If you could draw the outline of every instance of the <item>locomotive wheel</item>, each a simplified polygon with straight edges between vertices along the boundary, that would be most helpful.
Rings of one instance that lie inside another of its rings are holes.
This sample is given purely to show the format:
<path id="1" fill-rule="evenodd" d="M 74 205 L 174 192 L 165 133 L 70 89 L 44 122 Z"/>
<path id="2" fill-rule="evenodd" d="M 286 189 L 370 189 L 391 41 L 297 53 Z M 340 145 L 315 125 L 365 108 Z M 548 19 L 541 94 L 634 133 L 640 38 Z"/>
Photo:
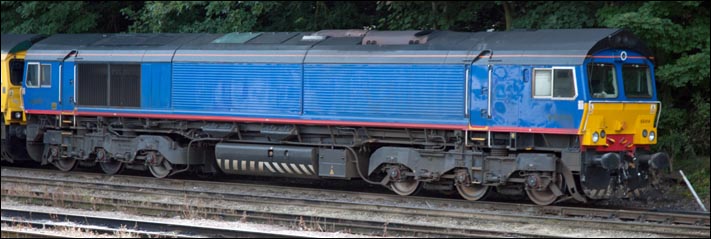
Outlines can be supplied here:
<path id="1" fill-rule="evenodd" d="M 526 192 L 530 200 L 539 205 L 549 205 L 556 201 L 558 197 L 549 187 L 544 190 L 526 189 Z M 556 181 L 558 187 L 563 191 L 563 180 L 560 174 L 558 174 Z"/>
<path id="2" fill-rule="evenodd" d="M 548 189 L 542 191 L 534 190 L 526 190 L 528 196 L 530 200 L 539 205 L 549 205 L 554 202 L 557 198 L 553 192 L 548 188 Z"/>
<path id="3" fill-rule="evenodd" d="M 459 184 L 457 185 L 456 186 L 457 190 L 461 196 L 465 199 L 473 201 L 476 201 L 481 199 L 485 197 L 490 190 L 490 187 L 488 186 L 472 184 L 468 185 L 463 184 Z"/>
<path id="4" fill-rule="evenodd" d="M 106 162 L 101 162 L 99 163 L 101 168 L 103 172 L 109 175 L 112 175 L 120 173 L 123 169 L 125 164 L 112 158 L 111 158 Z"/>
<path id="5" fill-rule="evenodd" d="M 124 167 L 123 163 L 112 158 L 108 157 L 107 152 L 103 149 L 97 149 L 96 154 L 96 160 L 99 161 L 100 166 L 103 172 L 109 175 L 112 175 L 117 174 L 122 171 Z"/>
<path id="6" fill-rule="evenodd" d="M 172 171 L 172 167 L 168 161 L 166 160 L 162 160 L 162 162 L 156 165 L 149 165 L 149 169 L 152 175 L 157 178 L 164 178 L 170 175 L 171 171 Z"/>
<path id="7" fill-rule="evenodd" d="M 60 170 L 66 172 L 73 170 L 76 166 L 77 164 L 77 160 L 73 158 L 58 158 L 60 159 L 56 159 L 51 163 Z"/>
<path id="8" fill-rule="evenodd" d="M 396 180 L 390 181 L 387 185 L 392 191 L 399 195 L 406 196 L 411 195 L 416 193 L 420 187 L 421 183 L 414 178 L 402 176 L 403 172 L 413 172 L 405 167 L 399 167 L 395 166 L 397 167 L 392 167 L 388 170 L 388 174 L 393 178 L 398 179 Z"/>
<path id="9" fill-rule="evenodd" d="M 398 194 L 399 195 L 406 196 L 414 194 L 417 190 L 418 189 L 420 188 L 421 182 L 417 181 L 418 180 L 410 179 L 412 180 L 408 180 L 396 182 L 392 182 L 390 185 L 391 190 Z"/>

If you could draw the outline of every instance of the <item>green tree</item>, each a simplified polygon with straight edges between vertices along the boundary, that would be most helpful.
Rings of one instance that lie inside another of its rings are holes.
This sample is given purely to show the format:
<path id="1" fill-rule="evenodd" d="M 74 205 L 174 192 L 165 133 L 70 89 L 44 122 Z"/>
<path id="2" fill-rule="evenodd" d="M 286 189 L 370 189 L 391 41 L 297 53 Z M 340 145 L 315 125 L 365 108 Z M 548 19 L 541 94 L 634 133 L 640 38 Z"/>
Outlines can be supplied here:
<path id="1" fill-rule="evenodd" d="M 2 33 L 37 33 L 42 34 L 95 32 L 110 33 L 126 31 L 131 22 L 120 13 L 120 9 L 137 9 L 142 7 L 143 2 L 119 1 L 102 1 L 98 2 L 92 1 L 2 1 Z"/>
<path id="2" fill-rule="evenodd" d="M 197 1 L 184 2 L 180 1 L 148 1 L 141 10 L 126 9 L 122 11 L 128 18 L 135 21 L 128 31 L 135 32 L 201 32 L 220 33 L 258 31 L 314 31 L 325 29 L 362 28 L 374 20 L 374 2 L 328 2 L 324 1 L 292 2 L 261 2 L 251 1 L 229 2 Z"/>
<path id="3" fill-rule="evenodd" d="M 96 27 L 96 22 L 99 17 L 98 13 L 86 11 L 88 3 L 79 1 L 75 2 L 56 2 L 34 1 L 1 1 L 2 10 L 2 33 L 35 33 L 42 34 L 65 33 L 76 33 L 85 32 L 92 30 Z"/>
<path id="4" fill-rule="evenodd" d="M 126 8 L 122 10 L 122 13 L 135 22 L 129 28 L 129 32 L 198 32 L 221 33 L 242 31 L 251 31 L 257 25 L 258 17 L 271 9 L 277 3 L 273 2 L 267 2 L 239 1 L 235 2 L 225 1 L 148 1 L 142 9 L 136 11 Z"/>
<path id="5" fill-rule="evenodd" d="M 320 1 L 295 1 L 291 2 L 280 2 L 270 11 L 263 17 L 260 26 L 255 30 L 266 31 L 316 31 L 326 29 L 360 29 L 372 25 L 376 17 L 376 13 L 375 9 L 376 3 L 372 1 L 346 2 Z"/>
<path id="6" fill-rule="evenodd" d="M 596 19 L 595 13 L 603 4 L 597 1 L 581 1 L 563 2 L 541 1 L 529 1 L 527 2 L 517 2 L 511 3 L 514 12 L 513 21 L 513 28 L 542 29 L 584 28 L 595 27 Z"/>
<path id="7" fill-rule="evenodd" d="M 378 21 L 377 28 L 383 30 L 409 30 L 414 29 L 419 30 L 430 29 L 464 31 L 481 31 L 492 28 L 501 29 L 505 28 L 504 12 L 504 8 L 496 5 L 494 2 L 473 2 L 451 1 L 416 1 L 412 2 L 390 1 L 379 1 L 377 4 L 377 11 L 381 12 L 382 17 Z"/>

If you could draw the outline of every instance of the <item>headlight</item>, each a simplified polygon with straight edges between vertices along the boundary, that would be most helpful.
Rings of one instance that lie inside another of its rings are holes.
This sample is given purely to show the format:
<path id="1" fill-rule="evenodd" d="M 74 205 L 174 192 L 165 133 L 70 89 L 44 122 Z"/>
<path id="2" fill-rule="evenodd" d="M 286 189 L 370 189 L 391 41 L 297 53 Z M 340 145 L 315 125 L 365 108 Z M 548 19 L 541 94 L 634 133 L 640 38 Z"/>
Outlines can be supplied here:
<path id="1" fill-rule="evenodd" d="M 18 120 L 22 119 L 22 113 L 20 112 L 13 112 L 12 114 L 12 118 L 14 119 L 18 119 Z"/>
<path id="2" fill-rule="evenodd" d="M 599 139 L 599 135 L 598 132 L 594 132 L 592 136 L 592 141 L 595 143 L 597 143 Z"/>
<path id="3" fill-rule="evenodd" d="M 647 137 L 647 133 L 648 133 L 646 129 L 645 128 L 642 132 L 642 135 L 643 137 Z"/>
<path id="4" fill-rule="evenodd" d="M 655 132 L 653 131 L 652 130 L 649 134 L 649 139 L 650 141 L 654 141 L 655 137 Z"/>

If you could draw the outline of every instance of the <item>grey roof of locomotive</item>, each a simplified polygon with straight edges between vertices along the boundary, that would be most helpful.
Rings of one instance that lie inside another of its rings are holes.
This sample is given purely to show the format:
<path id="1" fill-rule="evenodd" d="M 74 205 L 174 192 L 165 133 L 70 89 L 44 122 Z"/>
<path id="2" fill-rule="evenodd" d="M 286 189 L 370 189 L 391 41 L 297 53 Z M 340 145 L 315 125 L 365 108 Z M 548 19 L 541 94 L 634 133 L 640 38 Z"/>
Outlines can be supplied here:
<path id="1" fill-rule="evenodd" d="M 76 61 L 101 62 L 213 62 L 248 63 L 318 63 L 365 64 L 371 63 L 398 64 L 428 63 L 433 64 L 467 64 L 480 55 L 484 60 L 474 64 L 545 64 L 572 65 L 579 64 L 590 55 L 603 49 L 620 48 L 635 50 L 649 57 L 651 51 L 635 36 L 626 30 L 614 29 L 551 29 L 499 32 L 406 31 L 327 30 L 316 32 L 276 32 L 213 34 L 195 33 L 178 34 L 170 33 L 148 34 L 62 34 L 54 35 L 36 43 L 28 52 L 28 60 L 60 60 L 74 50 L 78 52 Z"/>

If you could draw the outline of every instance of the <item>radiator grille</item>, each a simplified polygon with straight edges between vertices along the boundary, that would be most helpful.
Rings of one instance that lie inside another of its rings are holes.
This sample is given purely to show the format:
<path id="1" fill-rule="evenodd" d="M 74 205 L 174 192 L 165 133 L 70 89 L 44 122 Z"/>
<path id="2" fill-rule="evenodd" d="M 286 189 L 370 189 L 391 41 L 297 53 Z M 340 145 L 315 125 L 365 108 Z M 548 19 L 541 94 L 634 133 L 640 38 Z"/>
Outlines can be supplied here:
<path id="1" fill-rule="evenodd" d="M 141 98 L 140 87 L 141 80 L 140 71 L 141 67 L 137 64 L 111 64 L 110 67 L 111 73 L 109 93 L 110 97 L 109 104 L 110 106 L 125 107 L 140 107 L 140 96 Z"/>
<path id="2" fill-rule="evenodd" d="M 78 64 L 77 67 L 77 86 L 78 90 L 77 95 L 78 101 L 78 105 L 85 106 L 108 106 L 108 101 L 107 97 L 108 89 L 108 64 Z"/>
<path id="3" fill-rule="evenodd" d="M 83 106 L 104 106 L 127 107 L 140 107 L 141 97 L 140 87 L 141 83 L 141 68 L 140 64 L 101 64 L 83 63 L 77 65 L 77 89 L 78 105 Z"/>

